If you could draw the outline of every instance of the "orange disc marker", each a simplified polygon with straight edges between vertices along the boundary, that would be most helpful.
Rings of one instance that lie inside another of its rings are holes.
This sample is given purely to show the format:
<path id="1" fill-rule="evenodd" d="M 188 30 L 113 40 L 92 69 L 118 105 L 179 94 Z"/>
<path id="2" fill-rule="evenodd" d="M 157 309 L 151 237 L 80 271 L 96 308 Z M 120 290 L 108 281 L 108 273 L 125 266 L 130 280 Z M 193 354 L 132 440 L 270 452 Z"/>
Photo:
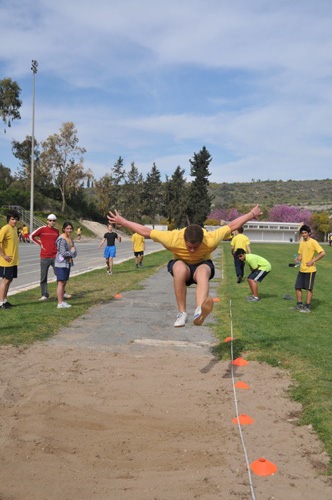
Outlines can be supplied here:
<path id="1" fill-rule="evenodd" d="M 247 415 L 243 414 L 238 417 L 239 418 L 235 418 L 231 421 L 235 424 L 237 424 L 239 423 L 243 425 L 249 425 L 253 424 L 254 420 L 250 417 Z"/>
<path id="2" fill-rule="evenodd" d="M 116 294 L 115 293 L 114 298 L 118 299 L 122 298 L 122 295 L 118 293 L 119 294 Z"/>
<path id="3" fill-rule="evenodd" d="M 239 382 L 236 382 L 235 387 L 237 388 L 244 389 L 248 389 L 251 387 L 248 384 L 242 381 L 237 381 Z"/>
<path id="4" fill-rule="evenodd" d="M 235 359 L 232 363 L 233 365 L 238 366 L 244 366 L 248 364 L 248 361 L 247 361 L 242 358 L 239 358 Z"/>
<path id="5" fill-rule="evenodd" d="M 219 302 L 220 300 L 220 298 L 216 297 L 214 299 L 213 297 L 213 302 Z"/>
<path id="6" fill-rule="evenodd" d="M 235 340 L 231 337 L 228 337 L 224 339 L 225 344 L 227 342 L 229 342 Z"/>
<path id="7" fill-rule="evenodd" d="M 264 458 L 259 458 L 250 465 L 251 469 L 254 473 L 258 475 L 263 476 L 273 475 L 278 469 L 276 465 L 269 461 Z"/>

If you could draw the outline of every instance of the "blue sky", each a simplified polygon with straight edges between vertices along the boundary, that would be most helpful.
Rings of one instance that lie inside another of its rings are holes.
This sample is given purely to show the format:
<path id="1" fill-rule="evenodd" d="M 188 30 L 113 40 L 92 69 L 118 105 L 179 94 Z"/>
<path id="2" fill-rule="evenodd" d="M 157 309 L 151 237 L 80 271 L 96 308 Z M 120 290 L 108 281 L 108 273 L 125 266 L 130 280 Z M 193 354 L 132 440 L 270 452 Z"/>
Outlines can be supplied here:
<path id="1" fill-rule="evenodd" d="M 36 59 L 39 65 L 36 80 L 35 137 L 40 142 L 59 130 L 63 122 L 72 121 L 78 129 L 79 145 L 87 150 L 84 163 L 98 179 L 109 171 L 120 155 L 128 169 L 132 161 L 145 176 L 155 162 L 165 180 L 180 164 L 190 182 L 190 159 L 205 145 L 213 158 L 210 167 L 212 182 L 247 182 L 253 179 L 294 180 L 331 178 L 332 148 L 332 2 L 328 0 L 149 0 L 9 0 L 0 0 L 0 78 L 9 77 L 18 82 L 22 90 L 21 120 L 14 123 L 5 135 L 0 127 L 0 162 L 15 171 L 17 163 L 11 152 L 11 140 L 21 141 L 32 132 L 32 83 L 31 60 Z"/>

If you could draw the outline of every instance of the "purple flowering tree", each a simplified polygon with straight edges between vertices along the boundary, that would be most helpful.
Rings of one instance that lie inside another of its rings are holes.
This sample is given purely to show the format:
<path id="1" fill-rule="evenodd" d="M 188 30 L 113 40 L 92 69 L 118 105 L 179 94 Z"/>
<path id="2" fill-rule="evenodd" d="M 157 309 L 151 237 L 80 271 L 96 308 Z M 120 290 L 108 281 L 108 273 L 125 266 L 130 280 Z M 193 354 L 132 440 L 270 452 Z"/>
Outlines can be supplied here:
<path id="1" fill-rule="evenodd" d="M 302 209 L 295 206 L 283 205 L 275 205 L 270 211 L 268 216 L 268 220 L 272 222 L 302 222 L 309 225 L 312 217 L 312 212 L 306 209 Z"/>

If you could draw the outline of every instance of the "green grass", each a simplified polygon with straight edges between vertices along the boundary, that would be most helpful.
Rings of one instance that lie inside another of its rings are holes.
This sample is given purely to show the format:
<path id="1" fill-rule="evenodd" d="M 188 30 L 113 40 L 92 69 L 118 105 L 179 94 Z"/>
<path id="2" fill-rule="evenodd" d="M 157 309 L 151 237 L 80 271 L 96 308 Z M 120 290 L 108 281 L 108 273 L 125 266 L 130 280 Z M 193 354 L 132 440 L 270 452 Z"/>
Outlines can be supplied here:
<path id="1" fill-rule="evenodd" d="M 86 313 L 89 308 L 95 305 L 114 300 L 114 295 L 125 290 L 141 288 L 141 282 L 166 263 L 170 257 L 169 251 L 164 250 L 152 254 L 146 255 L 144 259 L 144 268 L 137 270 L 132 259 L 114 266 L 114 273 L 111 277 L 103 270 L 96 270 L 70 279 L 67 286 L 68 293 L 72 293 L 73 297 L 69 302 L 75 307 L 60 310 L 56 309 L 56 283 L 49 283 L 49 291 L 52 299 L 39 303 L 40 293 L 40 287 L 8 297 L 10 301 L 15 307 L 9 310 L 1 311 L 0 319 L 1 323 L 0 336 L 0 345 L 7 345 L 11 344 L 16 346 L 30 344 L 37 340 L 47 339 L 53 335 L 76 318 Z"/>
<path id="2" fill-rule="evenodd" d="M 252 252 L 268 259 L 272 265 L 272 271 L 259 286 L 259 294 L 261 301 L 257 303 L 248 303 L 245 299 L 250 293 L 247 282 L 237 285 L 233 260 L 229 250 L 229 244 L 223 243 L 222 261 L 223 281 L 219 290 L 220 302 L 215 309 L 218 317 L 216 332 L 221 340 L 231 334 L 230 309 L 232 314 L 234 358 L 244 354 L 247 359 L 262 361 L 285 369 L 290 373 L 294 383 L 290 392 L 292 397 L 304 406 L 300 424 L 312 424 L 325 446 L 328 453 L 332 458 L 332 354 L 330 289 L 331 285 L 332 249 L 324 247 L 328 255 L 317 264 L 317 273 L 312 304 L 312 312 L 307 315 L 291 309 L 296 303 L 294 286 L 298 268 L 289 268 L 288 263 L 292 262 L 297 249 L 297 244 L 252 244 Z M 215 352 L 222 358 L 230 358 L 230 344 L 221 342 Z M 286 294 L 291 295 L 295 300 L 286 300 L 282 297 Z M 246 265 L 245 276 L 250 273 Z"/>

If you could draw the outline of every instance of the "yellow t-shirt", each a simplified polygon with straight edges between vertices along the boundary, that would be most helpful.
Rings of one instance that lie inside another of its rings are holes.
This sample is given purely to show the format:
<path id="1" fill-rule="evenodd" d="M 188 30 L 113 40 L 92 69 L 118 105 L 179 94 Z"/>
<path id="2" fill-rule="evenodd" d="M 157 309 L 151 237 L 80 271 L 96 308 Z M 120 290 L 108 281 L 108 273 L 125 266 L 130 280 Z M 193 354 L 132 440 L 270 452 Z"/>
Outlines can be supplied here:
<path id="1" fill-rule="evenodd" d="M 300 272 L 307 273 L 316 272 L 316 265 L 311 266 L 307 267 L 306 263 L 312 260 L 315 256 L 315 254 L 318 254 L 324 250 L 315 239 L 309 238 L 307 241 L 301 240 L 298 249 L 298 254 L 301 255 Z"/>
<path id="2" fill-rule="evenodd" d="M 209 232 L 203 229 L 203 240 L 201 244 L 195 252 L 189 252 L 185 244 L 184 235 L 185 229 L 169 231 L 152 230 L 150 236 L 153 241 L 161 243 L 164 247 L 173 253 L 173 258 L 181 260 L 190 264 L 195 264 L 212 258 L 212 253 L 219 245 L 220 241 L 228 239 L 231 233 L 229 226 L 224 226 L 216 230 Z"/>
<path id="3" fill-rule="evenodd" d="M 1 255 L 0 258 L 0 267 L 8 267 L 17 266 L 19 263 L 19 250 L 17 229 L 7 224 L 1 228 L 0 233 L 0 244 L 3 253 L 7 256 L 12 256 L 13 258 L 11 262 L 7 262 Z"/>
<path id="4" fill-rule="evenodd" d="M 234 253 L 237 249 L 241 248 L 247 252 L 247 246 L 250 245 L 250 241 L 248 237 L 245 235 L 241 233 L 238 234 L 232 238 L 231 242 L 231 246 L 234 247 L 233 249 Z"/>
<path id="5" fill-rule="evenodd" d="M 133 243 L 133 251 L 136 252 L 140 252 L 144 251 L 144 237 L 136 233 L 134 233 L 131 238 L 131 242 Z"/>

